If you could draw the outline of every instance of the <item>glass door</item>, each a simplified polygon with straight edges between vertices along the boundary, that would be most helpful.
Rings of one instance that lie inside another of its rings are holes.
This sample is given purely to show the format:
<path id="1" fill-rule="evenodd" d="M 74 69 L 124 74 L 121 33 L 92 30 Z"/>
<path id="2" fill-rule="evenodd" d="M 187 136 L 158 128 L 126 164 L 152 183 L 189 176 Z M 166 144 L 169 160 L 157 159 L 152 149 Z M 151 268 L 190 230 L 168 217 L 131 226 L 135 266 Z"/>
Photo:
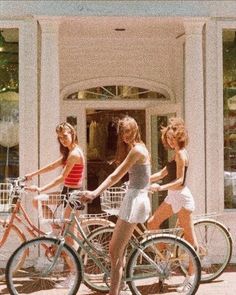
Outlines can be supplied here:
<path id="1" fill-rule="evenodd" d="M 147 129 L 146 134 L 147 132 L 147 145 L 151 155 L 152 174 L 161 170 L 172 157 L 172 152 L 165 149 L 162 143 L 161 136 L 161 130 L 162 126 L 166 126 L 170 117 L 179 116 L 180 113 L 178 107 L 177 109 L 175 104 L 175 108 L 170 108 L 170 112 L 165 111 L 160 108 L 156 109 L 155 108 L 147 109 L 146 113 Z M 167 195 L 167 190 L 162 192 L 154 193 L 151 197 L 152 211 L 154 212 L 157 207 L 159 207 Z M 163 227 L 169 227 L 174 226 L 176 218 L 172 218 L 161 226 Z"/>
<path id="2" fill-rule="evenodd" d="M 181 112 L 181 105 L 176 103 L 160 102 L 154 106 L 151 104 L 137 104 L 137 108 L 134 108 L 134 101 L 127 101 L 125 107 L 120 103 L 107 103 L 107 101 L 103 101 L 99 103 L 99 107 L 94 108 L 94 103 L 89 103 L 85 102 L 78 105 L 75 101 L 69 104 L 65 104 L 63 108 L 62 120 L 66 120 L 76 127 L 80 144 L 85 154 L 86 168 L 84 186 L 91 190 L 95 188 L 116 168 L 112 163 L 115 155 L 116 145 L 116 132 L 112 122 L 115 123 L 117 118 L 121 118 L 125 115 L 129 115 L 136 119 L 139 125 L 141 132 L 141 136 L 151 154 L 152 162 L 152 171 L 154 172 L 159 170 L 170 156 L 162 145 L 161 140 L 160 129 L 162 125 L 166 125 L 169 117 L 174 116 L 180 116 Z M 88 209 L 88 213 L 97 213 L 101 211 L 99 197 L 93 204 L 89 204 Z M 153 211 L 160 203 L 164 197 L 160 195 L 153 198 Z"/>

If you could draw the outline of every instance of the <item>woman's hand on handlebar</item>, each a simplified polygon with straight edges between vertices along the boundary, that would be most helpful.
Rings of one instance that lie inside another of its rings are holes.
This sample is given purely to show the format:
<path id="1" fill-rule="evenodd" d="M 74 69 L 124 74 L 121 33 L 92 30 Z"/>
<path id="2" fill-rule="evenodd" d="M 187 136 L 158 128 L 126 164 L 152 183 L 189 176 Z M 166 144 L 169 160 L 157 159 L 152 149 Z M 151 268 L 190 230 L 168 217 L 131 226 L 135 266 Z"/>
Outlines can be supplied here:
<path id="1" fill-rule="evenodd" d="M 160 185 L 156 183 L 154 183 L 149 186 L 149 190 L 152 192 L 156 192 L 160 190 Z"/>
<path id="2" fill-rule="evenodd" d="M 84 203 L 91 203 L 95 197 L 94 193 L 92 192 L 94 191 L 81 191 L 79 196 L 79 200 Z"/>
<path id="3" fill-rule="evenodd" d="M 24 176 L 27 181 L 30 180 L 34 179 L 33 178 L 33 175 L 29 173 L 30 174 L 27 174 Z"/>

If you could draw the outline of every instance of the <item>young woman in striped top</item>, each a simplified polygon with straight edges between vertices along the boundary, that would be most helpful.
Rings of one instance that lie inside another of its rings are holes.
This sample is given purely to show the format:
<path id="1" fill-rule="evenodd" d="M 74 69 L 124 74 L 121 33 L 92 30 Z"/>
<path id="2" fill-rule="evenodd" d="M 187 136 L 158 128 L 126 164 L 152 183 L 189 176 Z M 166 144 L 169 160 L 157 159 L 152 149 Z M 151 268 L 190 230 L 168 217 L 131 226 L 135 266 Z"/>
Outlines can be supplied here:
<path id="1" fill-rule="evenodd" d="M 53 180 L 47 184 L 41 187 L 34 185 L 27 187 L 27 190 L 40 193 L 48 190 L 56 186 L 63 184 L 62 194 L 68 192 L 72 190 L 81 188 L 82 184 L 84 167 L 84 157 L 82 152 L 78 144 L 76 132 L 72 125 L 66 122 L 60 124 L 56 127 L 56 131 L 59 144 L 60 148 L 61 157 L 55 161 L 38 170 L 31 173 L 25 175 L 28 180 L 32 179 L 35 176 L 43 174 L 51 171 L 56 169 L 60 167 L 62 168 L 60 175 Z"/>
<path id="2" fill-rule="evenodd" d="M 66 122 L 60 124 L 56 127 L 56 131 L 59 144 L 60 148 L 61 157 L 55 161 L 40 169 L 34 172 L 25 175 L 26 179 L 30 180 L 35 176 L 52 171 L 60 167 L 62 168 L 60 175 L 53 180 L 47 184 L 41 187 L 35 186 L 37 185 L 32 185 L 26 188 L 29 191 L 36 192 L 40 193 L 48 190 L 56 186 L 63 184 L 62 194 L 66 194 L 66 193 L 76 189 L 80 189 L 82 186 L 84 167 L 84 158 L 83 153 L 78 144 L 76 132 L 72 125 Z M 68 218 L 72 207 L 68 206 L 63 217 Z M 38 203 L 37 199 L 41 196 L 36 196 L 33 202 L 34 207 L 38 208 Z M 68 237 L 67 242 L 72 245 L 74 241 Z M 80 201 L 77 209 L 81 208 Z M 73 227 L 71 230 L 73 231 Z"/>

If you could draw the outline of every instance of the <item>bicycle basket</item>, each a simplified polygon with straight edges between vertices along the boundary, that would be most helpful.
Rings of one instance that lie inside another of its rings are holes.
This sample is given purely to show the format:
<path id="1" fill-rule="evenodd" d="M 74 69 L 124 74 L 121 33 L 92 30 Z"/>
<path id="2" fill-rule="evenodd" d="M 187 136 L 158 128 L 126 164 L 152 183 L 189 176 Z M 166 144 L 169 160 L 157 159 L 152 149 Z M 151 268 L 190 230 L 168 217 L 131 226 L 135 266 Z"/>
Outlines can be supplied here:
<path id="1" fill-rule="evenodd" d="M 111 215 L 118 215 L 121 204 L 125 195 L 126 191 L 124 188 L 120 187 L 111 187 L 103 192 L 101 195 L 101 209 Z"/>
<path id="2" fill-rule="evenodd" d="M 82 223 L 85 220 L 86 221 L 90 219 L 109 219 L 107 218 L 111 215 L 105 212 L 102 213 L 84 213 L 79 215 L 78 218 Z"/>
<path id="3" fill-rule="evenodd" d="M 12 201 L 13 199 L 11 195 L 12 195 L 12 192 L 13 188 L 12 184 L 8 183 L 0 183 L 0 213 L 10 213 L 13 206 Z"/>
<path id="4" fill-rule="evenodd" d="M 64 198 L 66 197 L 59 192 L 54 192 L 52 193 L 46 194 L 42 194 L 35 197 L 34 199 L 38 200 L 38 212 L 39 220 L 41 224 L 50 223 L 62 223 L 65 221 L 64 218 L 64 210 L 65 212 Z"/>

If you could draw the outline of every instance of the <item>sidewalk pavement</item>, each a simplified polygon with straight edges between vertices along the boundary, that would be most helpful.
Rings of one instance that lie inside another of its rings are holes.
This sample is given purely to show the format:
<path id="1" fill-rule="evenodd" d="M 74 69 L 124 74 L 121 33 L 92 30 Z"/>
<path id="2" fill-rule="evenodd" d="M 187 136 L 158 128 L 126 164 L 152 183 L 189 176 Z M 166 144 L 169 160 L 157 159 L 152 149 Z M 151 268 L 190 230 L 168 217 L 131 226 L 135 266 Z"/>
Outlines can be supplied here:
<path id="1" fill-rule="evenodd" d="M 196 294 L 199 295 L 235 295 L 236 293 L 236 265 L 232 266 L 228 266 L 224 273 L 218 278 L 210 283 L 201 284 Z M 78 295 L 104 295 L 104 293 L 100 293 L 92 291 L 89 289 L 83 284 L 82 283 L 79 290 Z M 4 283 L 0 283 L 0 295 L 8 295 L 9 293 Z M 37 292 L 37 295 L 46 295 L 45 292 L 41 291 L 43 292 Z M 121 292 L 121 295 L 129 294 L 127 292 Z M 57 290 L 57 295 L 60 295 L 60 290 Z M 154 294 L 149 294 L 152 295 L 156 295 Z"/>
<path id="2" fill-rule="evenodd" d="M 232 266 L 228 266 L 223 274 L 215 280 L 210 283 L 201 284 L 196 294 L 199 295 L 236 295 L 236 265 Z M 103 293 L 94 292 L 90 290 L 85 286 L 83 285 L 82 284 L 79 290 L 78 295 L 102 295 Z M 121 292 L 121 295 L 125 295 L 125 292 Z M 149 294 L 152 295 L 156 295 L 154 294 Z"/>

